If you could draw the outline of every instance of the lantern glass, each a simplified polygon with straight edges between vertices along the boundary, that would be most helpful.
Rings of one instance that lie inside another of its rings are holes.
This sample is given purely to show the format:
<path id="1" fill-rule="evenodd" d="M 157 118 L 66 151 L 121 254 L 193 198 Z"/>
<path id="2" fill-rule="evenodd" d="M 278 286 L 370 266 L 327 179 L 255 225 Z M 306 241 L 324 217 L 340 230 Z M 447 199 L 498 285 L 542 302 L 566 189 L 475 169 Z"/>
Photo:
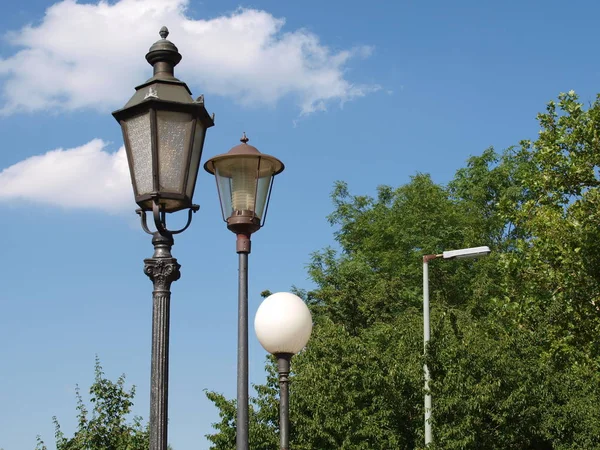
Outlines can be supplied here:
<path id="1" fill-rule="evenodd" d="M 260 160 L 260 166 L 258 170 L 259 174 L 260 174 L 257 181 L 256 201 L 255 208 L 255 213 L 258 218 L 262 220 L 263 219 L 273 176 L 273 164 L 269 161 L 262 158 Z"/>
<path id="2" fill-rule="evenodd" d="M 124 134 L 129 143 L 126 147 L 129 151 L 129 159 L 134 185 L 135 195 L 137 196 L 151 193 L 153 190 L 152 156 L 151 129 L 150 112 L 146 112 L 123 121 Z"/>
<path id="3" fill-rule="evenodd" d="M 266 159 L 254 156 L 235 156 L 215 161 L 214 165 L 221 202 L 223 215 L 225 219 L 235 214 L 239 214 L 243 211 L 262 220 L 266 205 L 274 169 L 273 163 Z"/>
<path id="4" fill-rule="evenodd" d="M 197 120 L 196 125 L 191 158 L 190 160 L 189 175 L 185 192 L 188 198 L 192 199 L 195 187 L 199 166 L 206 134 L 206 127 L 201 121 Z"/>
<path id="5" fill-rule="evenodd" d="M 188 167 L 190 147 L 190 141 L 192 137 L 192 114 L 186 113 L 160 110 L 156 112 L 157 118 L 158 153 L 158 173 L 159 181 L 158 192 L 185 193 L 184 184 Z"/>

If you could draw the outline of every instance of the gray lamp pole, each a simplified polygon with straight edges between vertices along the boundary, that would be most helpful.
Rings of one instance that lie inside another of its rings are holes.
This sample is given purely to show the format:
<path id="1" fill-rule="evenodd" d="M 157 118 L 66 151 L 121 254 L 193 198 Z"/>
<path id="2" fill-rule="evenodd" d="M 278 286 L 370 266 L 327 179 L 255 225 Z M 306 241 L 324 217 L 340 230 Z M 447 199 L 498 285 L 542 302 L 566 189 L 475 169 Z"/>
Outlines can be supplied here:
<path id="1" fill-rule="evenodd" d="M 427 357 L 428 346 L 430 339 L 430 316 L 429 293 L 429 277 L 428 266 L 429 262 L 438 258 L 449 259 L 466 259 L 486 256 L 490 253 L 490 249 L 486 245 L 481 247 L 470 248 L 448 251 L 446 251 L 441 254 L 432 254 L 423 256 L 423 308 L 424 330 L 424 353 Z M 424 367 L 424 388 L 425 392 L 424 403 L 424 417 L 425 445 L 428 446 L 432 441 L 432 429 L 431 425 L 432 409 L 432 398 L 429 389 L 429 385 L 431 378 L 427 364 L 425 362 Z"/>
<path id="2" fill-rule="evenodd" d="M 164 26 L 160 31 L 161 39 L 152 46 L 145 59 L 154 67 L 153 77 L 136 88 L 136 92 L 125 107 L 112 113 L 121 126 L 136 201 L 143 230 L 153 236 L 154 253 L 152 257 L 144 260 L 144 273 L 153 281 L 153 300 L 150 417 L 150 450 L 167 450 L 170 298 L 170 285 L 180 277 L 180 264 L 172 257 L 173 235 L 183 232 L 191 224 L 192 214 L 200 208 L 192 202 L 206 131 L 214 122 L 205 109 L 203 97 L 193 100 L 189 88 L 174 76 L 174 68 L 182 58 L 174 44 L 166 39 L 169 33 Z M 175 231 L 167 229 L 166 214 L 183 210 L 188 210 L 187 224 L 181 229 Z M 156 231 L 151 231 L 147 225 L 146 213 L 151 211 Z"/>
<path id="3" fill-rule="evenodd" d="M 255 318 L 255 331 L 259 341 L 265 350 L 274 355 L 277 359 L 280 389 L 280 450 L 289 450 L 290 427 L 289 422 L 289 378 L 291 358 L 305 347 L 310 337 L 312 330 L 312 317 L 308 308 L 301 298 L 293 294 L 285 292 L 279 292 L 271 295 L 264 300 L 257 311 Z"/>
<path id="4" fill-rule="evenodd" d="M 280 391 L 280 405 L 279 409 L 280 415 L 280 450 L 289 450 L 289 377 L 292 354 L 286 353 L 278 353 L 274 355 L 277 359 Z"/>
<path id="5" fill-rule="evenodd" d="M 249 140 L 244 133 L 240 145 L 235 146 L 227 153 L 216 156 L 205 163 L 204 167 L 207 172 L 215 175 L 221 206 L 222 215 L 228 229 L 236 234 L 236 251 L 239 255 L 238 294 L 238 334 L 237 357 L 237 401 L 236 450 L 249 450 L 248 364 L 248 256 L 251 250 L 251 235 L 264 225 L 274 177 L 285 169 L 283 163 L 276 158 L 262 153 L 254 147 L 248 144 Z"/>

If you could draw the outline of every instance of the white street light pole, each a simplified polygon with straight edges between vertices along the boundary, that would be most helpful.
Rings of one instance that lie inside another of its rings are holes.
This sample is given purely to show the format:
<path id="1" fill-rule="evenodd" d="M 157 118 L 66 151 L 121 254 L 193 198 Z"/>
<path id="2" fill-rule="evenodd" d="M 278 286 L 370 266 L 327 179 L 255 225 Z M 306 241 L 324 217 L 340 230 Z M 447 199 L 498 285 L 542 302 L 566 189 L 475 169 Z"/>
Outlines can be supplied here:
<path id="1" fill-rule="evenodd" d="M 445 251 L 441 254 L 432 254 L 423 256 L 423 308 L 424 330 L 424 353 L 427 357 L 428 348 L 428 344 L 430 340 L 430 316 L 429 293 L 429 280 L 428 267 L 429 261 L 439 258 L 448 259 L 465 259 L 486 256 L 490 253 L 489 247 L 485 246 L 469 248 L 455 250 Z M 424 389 L 425 391 L 424 404 L 425 445 L 428 446 L 432 441 L 432 430 L 431 426 L 432 406 L 432 398 L 429 389 L 429 384 L 431 379 L 428 367 L 424 362 Z"/>

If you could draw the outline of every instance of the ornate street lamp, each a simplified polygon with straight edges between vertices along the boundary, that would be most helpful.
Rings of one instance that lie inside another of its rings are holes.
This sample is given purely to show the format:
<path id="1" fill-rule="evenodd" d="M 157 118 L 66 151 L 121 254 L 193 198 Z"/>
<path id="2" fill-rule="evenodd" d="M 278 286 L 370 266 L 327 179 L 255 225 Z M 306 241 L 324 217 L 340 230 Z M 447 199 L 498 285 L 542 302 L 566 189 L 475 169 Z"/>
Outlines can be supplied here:
<path id="1" fill-rule="evenodd" d="M 210 117 L 204 106 L 203 95 L 194 101 L 187 85 L 174 77 L 174 66 L 178 64 L 182 57 L 175 45 L 166 39 L 169 33 L 165 26 L 160 31 L 161 39 L 152 45 L 145 59 L 154 67 L 153 77 L 136 88 L 136 92 L 123 109 L 113 112 L 113 116 L 121 124 L 134 193 L 143 230 L 153 235 L 154 254 L 152 258 L 145 259 L 144 273 L 153 281 L 153 312 L 151 381 L 150 450 L 167 450 L 167 444 L 170 284 L 180 278 L 180 266 L 171 254 L 173 235 L 183 232 L 191 223 L 192 215 L 199 207 L 193 204 L 192 200 L 207 128 L 214 126 L 214 116 Z M 166 223 L 166 214 L 186 209 L 188 213 L 187 223 L 183 228 L 175 231 L 169 230 Z M 152 211 L 156 232 L 148 230 L 146 211 Z"/>
<path id="2" fill-rule="evenodd" d="M 248 256 L 251 250 L 251 234 L 260 229 L 264 224 L 274 176 L 284 171 L 284 163 L 273 157 L 262 153 L 254 147 L 248 144 L 249 139 L 244 134 L 241 140 L 242 144 L 232 148 L 228 153 L 216 156 L 205 163 L 204 169 L 215 176 L 223 218 L 227 224 L 227 228 L 237 235 L 236 250 L 239 255 L 238 324 L 237 395 L 236 450 L 248 450 Z"/>
<path id="3" fill-rule="evenodd" d="M 265 350 L 277 357 L 280 389 L 280 450 L 289 450 L 289 378 L 291 358 L 305 347 L 310 337 L 312 330 L 312 318 L 309 310 L 305 303 L 296 295 L 285 292 L 279 292 L 271 295 L 264 300 L 258 309 L 255 318 L 255 331 L 259 341 Z"/>

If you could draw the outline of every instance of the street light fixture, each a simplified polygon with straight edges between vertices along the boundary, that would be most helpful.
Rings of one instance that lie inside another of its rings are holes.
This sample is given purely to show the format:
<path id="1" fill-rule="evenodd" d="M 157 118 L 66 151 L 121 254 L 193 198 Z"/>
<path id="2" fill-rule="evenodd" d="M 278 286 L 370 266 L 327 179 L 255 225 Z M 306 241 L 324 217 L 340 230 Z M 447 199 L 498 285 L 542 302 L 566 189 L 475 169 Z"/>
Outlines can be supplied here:
<path id="1" fill-rule="evenodd" d="M 477 247 L 446 251 L 440 254 L 423 255 L 423 307 L 424 329 L 424 348 L 425 356 L 427 356 L 428 346 L 430 339 L 430 317 L 429 294 L 429 284 L 428 265 L 429 261 L 440 258 L 447 259 L 467 259 L 480 257 L 489 255 L 491 250 L 486 246 Z M 424 367 L 424 382 L 425 396 L 424 401 L 425 413 L 425 445 L 428 446 L 432 441 L 431 417 L 432 413 L 432 399 L 429 389 L 429 385 L 431 378 L 427 364 L 425 362 Z"/>
<path id="2" fill-rule="evenodd" d="M 123 108 L 112 113 L 121 126 L 135 198 L 144 231 L 153 235 L 154 255 L 144 261 L 144 272 L 153 282 L 153 308 L 151 382 L 150 450 L 167 450 L 168 386 L 170 293 L 170 284 L 180 278 L 180 266 L 171 254 L 173 235 L 183 232 L 190 225 L 193 213 L 199 208 L 192 200 L 207 128 L 214 126 L 214 116 L 210 117 L 204 106 L 203 95 L 194 101 L 187 85 L 174 77 L 174 66 L 180 62 L 182 57 L 175 45 L 166 39 L 169 33 L 167 27 L 162 27 L 159 33 L 161 37 L 149 50 L 146 59 L 154 68 L 153 77 L 136 88 L 136 93 Z M 183 228 L 174 231 L 167 228 L 166 214 L 187 209 L 188 213 L 187 223 Z M 151 211 L 156 231 L 152 233 L 147 225 L 146 211 Z"/>
<path id="3" fill-rule="evenodd" d="M 444 251 L 441 255 L 443 259 L 470 259 L 483 256 L 487 256 L 490 252 L 489 247 L 485 246 L 470 248 L 448 251 Z M 436 257 L 439 255 L 435 255 Z"/>
<path id="4" fill-rule="evenodd" d="M 249 140 L 244 133 L 241 139 L 241 144 L 234 147 L 227 153 L 216 156 L 205 163 L 204 169 L 215 176 L 223 218 L 229 230 L 236 234 L 236 251 L 239 256 L 238 321 L 237 389 L 236 450 L 248 450 L 248 287 L 248 256 L 251 250 L 251 235 L 264 225 L 274 177 L 285 169 L 283 163 L 276 158 L 262 153 L 256 148 L 248 144 Z"/>
<path id="5" fill-rule="evenodd" d="M 289 450 L 289 378 L 291 357 L 299 352 L 306 346 L 312 331 L 312 318 L 309 310 L 305 303 L 296 295 L 285 292 L 279 292 L 271 295 L 264 300 L 258 309 L 255 318 L 255 331 L 259 341 L 265 350 L 277 357 L 280 389 L 280 450 Z"/>

